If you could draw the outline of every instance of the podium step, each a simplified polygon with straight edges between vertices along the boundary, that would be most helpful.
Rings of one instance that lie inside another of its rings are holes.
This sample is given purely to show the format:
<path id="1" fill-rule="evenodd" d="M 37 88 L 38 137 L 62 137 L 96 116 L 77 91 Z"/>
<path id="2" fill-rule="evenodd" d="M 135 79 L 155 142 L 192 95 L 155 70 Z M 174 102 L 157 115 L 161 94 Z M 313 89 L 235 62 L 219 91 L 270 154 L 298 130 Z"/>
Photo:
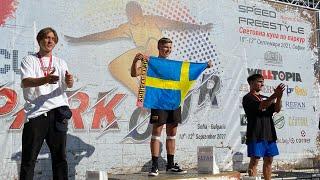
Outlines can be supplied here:
<path id="1" fill-rule="evenodd" d="M 164 171 L 160 171 L 158 176 L 154 177 L 149 177 L 147 172 L 144 172 L 132 174 L 108 174 L 108 180 L 151 180 L 149 179 L 156 180 L 236 180 L 240 179 L 240 173 L 238 172 L 224 172 L 217 174 L 198 174 L 195 170 L 194 172 L 192 171 L 182 175 L 168 174 Z"/>

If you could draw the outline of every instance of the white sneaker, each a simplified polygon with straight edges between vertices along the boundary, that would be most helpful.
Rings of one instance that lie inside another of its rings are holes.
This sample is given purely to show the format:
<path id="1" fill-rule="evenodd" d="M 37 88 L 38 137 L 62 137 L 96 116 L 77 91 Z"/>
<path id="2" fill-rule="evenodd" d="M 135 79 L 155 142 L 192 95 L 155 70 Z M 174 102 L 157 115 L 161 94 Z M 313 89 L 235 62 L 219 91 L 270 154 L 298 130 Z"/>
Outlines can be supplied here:
<path id="1" fill-rule="evenodd" d="M 181 169 L 177 163 L 175 163 L 174 166 L 171 167 L 167 165 L 166 168 L 167 173 L 178 174 L 185 174 L 188 172 L 185 170 Z"/>
<path id="2" fill-rule="evenodd" d="M 158 176 L 159 174 L 158 168 L 154 167 L 152 167 L 148 174 L 148 176 Z"/>

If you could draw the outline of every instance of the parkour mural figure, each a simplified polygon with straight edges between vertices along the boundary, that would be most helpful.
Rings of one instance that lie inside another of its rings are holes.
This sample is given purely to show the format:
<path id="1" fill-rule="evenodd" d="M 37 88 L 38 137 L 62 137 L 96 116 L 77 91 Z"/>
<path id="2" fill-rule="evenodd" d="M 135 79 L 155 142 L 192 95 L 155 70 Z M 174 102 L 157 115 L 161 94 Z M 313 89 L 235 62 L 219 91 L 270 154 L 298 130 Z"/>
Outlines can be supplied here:
<path id="1" fill-rule="evenodd" d="M 147 55 L 152 55 L 157 56 L 158 54 L 157 43 L 160 38 L 163 37 L 161 30 L 194 30 L 198 29 L 205 30 L 209 30 L 213 28 L 211 23 L 205 25 L 193 24 L 172 20 L 166 18 L 161 16 L 153 15 L 144 15 L 141 7 L 138 2 L 131 1 L 126 4 L 126 13 L 128 20 L 128 22 L 120 25 L 116 28 L 92 34 L 87 35 L 80 37 L 75 37 L 65 36 L 66 40 L 71 43 L 81 43 L 110 40 L 127 38 L 132 40 L 137 48 L 135 48 L 127 51 L 116 58 L 109 63 L 108 68 L 111 74 L 119 81 L 125 85 L 136 95 L 137 95 L 139 84 L 139 79 L 130 76 L 130 70 L 132 62 L 131 62 L 137 53 L 141 53 Z"/>

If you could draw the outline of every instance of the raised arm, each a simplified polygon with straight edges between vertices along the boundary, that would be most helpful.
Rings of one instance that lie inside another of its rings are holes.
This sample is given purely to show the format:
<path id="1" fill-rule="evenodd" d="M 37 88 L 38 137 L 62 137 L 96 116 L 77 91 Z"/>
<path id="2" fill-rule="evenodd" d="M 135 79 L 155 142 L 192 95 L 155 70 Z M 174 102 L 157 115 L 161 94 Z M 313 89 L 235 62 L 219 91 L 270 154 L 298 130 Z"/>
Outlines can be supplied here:
<path id="1" fill-rule="evenodd" d="M 143 58 L 143 54 L 139 53 L 134 57 L 134 58 L 133 62 L 131 66 L 131 77 L 136 77 L 141 75 L 142 74 L 141 69 L 142 69 L 141 66 L 138 66 L 138 61 L 140 61 L 140 65 Z"/>
<path id="2" fill-rule="evenodd" d="M 172 20 L 159 16 L 148 16 L 152 21 L 156 23 L 160 29 L 166 29 L 183 30 L 189 30 L 189 29 L 193 30 L 197 29 L 206 30 L 211 30 L 212 28 L 212 23 L 210 23 L 203 25 L 187 23 L 179 21 Z"/>
<path id="3" fill-rule="evenodd" d="M 270 97 L 263 101 L 261 101 L 259 108 L 261 110 L 268 108 L 272 103 L 274 103 L 275 98 L 276 99 L 275 110 L 276 112 L 280 112 L 281 108 L 281 100 L 283 92 L 285 88 L 285 85 L 281 83 L 277 87 L 274 91 L 274 92 Z"/>
<path id="4" fill-rule="evenodd" d="M 207 63 L 207 67 L 205 68 L 212 68 L 213 66 L 212 61 L 210 59 Z"/>
<path id="5" fill-rule="evenodd" d="M 282 88 L 278 89 L 278 91 L 276 88 L 275 92 L 277 90 L 277 99 L 275 105 L 275 112 L 280 112 L 282 105 L 282 101 L 281 101 L 283 93 L 285 86 L 284 84 L 283 84 L 278 85 Z"/>
<path id="6" fill-rule="evenodd" d="M 38 78 L 33 78 L 31 77 L 25 78 L 21 81 L 21 85 L 23 88 L 36 87 L 49 83 L 47 84 L 55 84 L 59 80 L 59 76 L 55 75 L 54 74 L 55 70 L 54 70 L 46 76 Z"/>
<path id="7" fill-rule="evenodd" d="M 117 28 L 104 31 L 92 34 L 87 35 L 80 37 L 73 37 L 65 35 L 64 36 L 67 42 L 74 43 L 91 42 L 109 40 L 119 38 L 128 38 L 130 37 L 129 30 L 127 24 L 122 24 L 124 25 L 121 25 Z"/>

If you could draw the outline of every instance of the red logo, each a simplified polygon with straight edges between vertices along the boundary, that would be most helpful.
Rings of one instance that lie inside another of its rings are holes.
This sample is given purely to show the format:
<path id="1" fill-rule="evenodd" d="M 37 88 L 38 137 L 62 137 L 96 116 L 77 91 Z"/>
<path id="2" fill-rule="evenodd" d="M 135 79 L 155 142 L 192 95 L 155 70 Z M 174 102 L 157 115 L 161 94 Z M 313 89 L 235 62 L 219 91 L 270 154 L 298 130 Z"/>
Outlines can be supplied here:
<path id="1" fill-rule="evenodd" d="M 9 18 L 11 18 L 15 16 L 13 15 L 16 9 L 17 3 L 17 1 L 15 0 L 1 0 L 0 13 L 0 26 L 3 26 L 4 25 L 6 20 Z"/>

